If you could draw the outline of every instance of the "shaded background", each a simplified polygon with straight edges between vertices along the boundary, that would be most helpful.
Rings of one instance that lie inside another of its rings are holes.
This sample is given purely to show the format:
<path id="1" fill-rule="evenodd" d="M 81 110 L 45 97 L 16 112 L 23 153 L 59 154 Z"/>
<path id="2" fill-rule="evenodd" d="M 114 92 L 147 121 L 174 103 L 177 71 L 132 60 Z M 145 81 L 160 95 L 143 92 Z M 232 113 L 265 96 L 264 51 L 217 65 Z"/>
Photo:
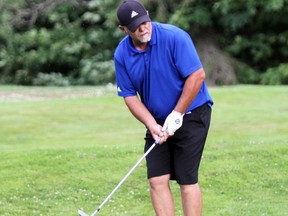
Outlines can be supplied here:
<path id="1" fill-rule="evenodd" d="M 121 1 L 117 0 L 31 0 L 16 1 L 0 0 L 0 84 L 33 85 L 54 85 L 58 86 L 79 85 L 101 85 L 115 82 L 113 58 L 114 49 L 124 35 L 117 28 L 118 24 L 116 14 L 117 7 Z M 286 16 L 288 12 L 288 0 L 242 0 L 238 1 L 222 0 L 142 0 L 154 21 L 171 23 L 180 27 L 190 33 L 202 60 L 207 74 L 207 81 L 209 85 L 229 85 L 238 83 L 249 84 L 267 84 L 271 85 L 288 84 L 288 20 Z"/>

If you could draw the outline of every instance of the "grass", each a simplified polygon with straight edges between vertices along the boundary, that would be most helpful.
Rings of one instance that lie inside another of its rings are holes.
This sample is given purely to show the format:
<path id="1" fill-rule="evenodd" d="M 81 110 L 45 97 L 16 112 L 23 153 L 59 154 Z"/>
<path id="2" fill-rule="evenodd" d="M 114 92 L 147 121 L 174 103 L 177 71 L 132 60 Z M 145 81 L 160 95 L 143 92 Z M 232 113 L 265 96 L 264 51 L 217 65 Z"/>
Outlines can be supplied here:
<path id="1" fill-rule="evenodd" d="M 0 183 L 0 215 L 6 216 L 21 215 L 37 216 L 42 215 L 77 215 L 77 208 L 83 208 L 87 213 L 91 213 L 97 208 L 143 154 L 143 139 L 145 127 L 134 119 L 125 106 L 122 99 L 116 96 L 114 89 L 99 87 L 50 88 L 0 86 Z M 209 88 L 215 102 L 210 130 L 200 169 L 199 183 L 201 184 L 203 195 L 203 216 L 250 215 L 269 215 L 285 216 L 288 211 L 288 178 L 287 174 L 288 166 L 288 86 L 243 86 L 234 86 Z M 149 216 L 154 214 L 150 201 L 145 164 L 142 163 L 102 209 L 98 215 Z M 177 216 L 182 215 L 178 186 L 173 182 L 171 186 L 177 207 Z"/>

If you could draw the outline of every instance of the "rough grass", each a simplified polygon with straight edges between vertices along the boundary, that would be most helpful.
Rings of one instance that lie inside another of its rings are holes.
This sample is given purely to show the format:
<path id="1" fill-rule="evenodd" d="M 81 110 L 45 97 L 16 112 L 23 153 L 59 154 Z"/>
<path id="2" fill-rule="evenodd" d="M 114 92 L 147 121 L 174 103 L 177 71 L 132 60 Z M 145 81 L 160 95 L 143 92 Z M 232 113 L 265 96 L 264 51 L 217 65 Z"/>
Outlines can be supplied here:
<path id="1" fill-rule="evenodd" d="M 100 87 L 50 88 L 34 88 L 7 86 L 1 86 L 0 91 L 0 183 L 0 216 L 16 215 L 77 215 L 77 208 L 83 208 L 89 215 L 96 209 L 143 154 L 143 143 L 144 127 L 131 116 L 122 99 L 117 97 L 114 88 Z M 288 178 L 287 174 L 288 166 L 288 132 L 288 88 L 284 86 L 271 87 L 263 86 L 233 86 L 225 87 L 209 88 L 215 103 L 213 110 L 211 127 L 201 165 L 199 181 L 202 187 L 204 204 L 203 216 L 232 215 L 269 215 L 285 216 L 288 211 Z M 145 216 L 154 215 L 150 200 L 146 176 L 145 163 L 142 163 L 102 209 L 99 215 Z M 178 186 L 173 181 L 171 185 L 177 207 L 177 216 L 182 215 Z"/>

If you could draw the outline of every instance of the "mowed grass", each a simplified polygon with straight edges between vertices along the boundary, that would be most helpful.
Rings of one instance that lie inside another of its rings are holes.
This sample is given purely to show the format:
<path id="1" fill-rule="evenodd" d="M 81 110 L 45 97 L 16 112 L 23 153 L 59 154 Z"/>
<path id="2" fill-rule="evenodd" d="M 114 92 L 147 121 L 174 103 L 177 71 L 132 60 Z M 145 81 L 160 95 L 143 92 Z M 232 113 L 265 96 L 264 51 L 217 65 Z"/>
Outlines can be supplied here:
<path id="1" fill-rule="evenodd" d="M 133 118 L 122 99 L 116 96 L 115 90 L 104 87 L 36 88 L 1 86 L 0 94 L 0 215 L 36 215 L 77 215 L 78 208 L 83 208 L 89 215 L 97 208 L 143 154 L 144 132 L 146 128 Z M 213 109 L 211 126 L 200 169 L 199 180 L 203 194 L 203 216 L 250 215 L 272 215 L 283 216 L 288 214 L 288 94 L 288 86 L 230 86 L 228 87 L 211 87 L 210 92 L 215 102 Z M 103 206 L 98 215 L 112 216 L 116 215 L 127 216 L 154 216 L 151 204 L 146 176 L 145 162 L 143 162 L 113 196 L 111 200 Z M 182 215 L 178 185 L 172 181 L 171 187 L 175 196 L 177 216 Z"/>

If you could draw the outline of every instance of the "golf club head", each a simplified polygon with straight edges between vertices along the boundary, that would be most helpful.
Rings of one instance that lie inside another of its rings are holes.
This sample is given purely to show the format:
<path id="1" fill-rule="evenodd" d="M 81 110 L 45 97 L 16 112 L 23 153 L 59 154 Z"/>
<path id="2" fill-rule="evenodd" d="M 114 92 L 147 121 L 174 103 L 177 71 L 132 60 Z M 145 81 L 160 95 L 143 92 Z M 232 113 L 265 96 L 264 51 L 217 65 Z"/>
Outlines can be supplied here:
<path id="1" fill-rule="evenodd" d="M 79 209 L 78 212 L 79 216 L 90 216 L 87 214 L 83 211 Z"/>

